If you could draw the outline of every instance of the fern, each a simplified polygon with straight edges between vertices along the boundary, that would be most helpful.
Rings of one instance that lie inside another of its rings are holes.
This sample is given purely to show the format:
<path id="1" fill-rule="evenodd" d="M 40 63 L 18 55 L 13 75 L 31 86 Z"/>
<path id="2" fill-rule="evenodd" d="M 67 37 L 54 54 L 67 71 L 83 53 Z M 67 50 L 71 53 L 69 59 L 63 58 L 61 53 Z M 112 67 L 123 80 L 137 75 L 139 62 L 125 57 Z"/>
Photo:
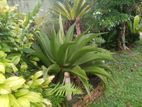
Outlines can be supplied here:
<path id="1" fill-rule="evenodd" d="M 65 84 L 59 84 L 59 83 L 54 86 L 56 87 L 50 88 L 47 90 L 46 91 L 46 95 L 49 96 L 53 95 L 58 96 L 63 96 L 71 94 L 71 95 L 82 94 L 82 93 L 81 89 L 76 86 L 73 84 L 67 84 L 63 85 Z"/>

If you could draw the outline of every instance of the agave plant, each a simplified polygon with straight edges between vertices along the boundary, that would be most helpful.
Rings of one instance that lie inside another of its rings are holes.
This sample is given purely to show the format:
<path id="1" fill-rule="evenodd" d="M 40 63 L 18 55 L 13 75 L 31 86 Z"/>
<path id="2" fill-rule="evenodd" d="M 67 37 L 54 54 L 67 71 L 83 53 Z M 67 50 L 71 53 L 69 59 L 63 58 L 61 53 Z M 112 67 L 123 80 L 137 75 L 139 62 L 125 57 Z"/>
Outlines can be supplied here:
<path id="1" fill-rule="evenodd" d="M 76 31 L 77 35 L 80 35 L 81 31 L 80 24 L 80 17 L 81 17 L 87 13 L 90 9 L 90 7 L 87 3 L 86 0 L 72 0 L 74 1 L 69 0 L 65 0 L 64 3 L 60 2 L 57 2 L 57 3 L 54 8 L 54 12 L 58 14 L 58 15 L 60 14 L 68 20 L 65 25 L 66 31 L 75 21 L 76 23 Z"/>
<path id="2" fill-rule="evenodd" d="M 94 38 L 101 34 L 88 34 L 80 35 L 79 37 L 75 38 L 74 37 L 74 25 L 71 26 L 67 32 L 65 36 L 62 22 L 61 15 L 59 21 L 60 25 L 60 28 L 58 34 L 54 31 L 52 32 L 53 34 L 49 36 L 48 34 L 48 36 L 40 32 L 36 32 L 36 37 L 37 41 L 36 42 L 31 49 L 26 49 L 25 51 L 32 54 L 36 56 L 41 60 L 44 65 L 48 67 L 49 68 L 45 71 L 50 74 L 54 74 L 56 79 L 58 79 L 58 82 L 63 82 L 63 84 L 71 84 L 71 76 L 74 76 L 79 78 L 86 90 L 89 94 L 90 86 L 87 75 L 90 74 L 98 76 L 103 82 L 103 83 L 107 83 L 107 79 L 111 77 L 109 73 L 104 69 L 107 68 L 103 63 L 104 61 L 113 59 L 112 58 L 111 53 L 101 48 L 99 48 L 94 44 L 90 44 L 89 42 Z M 62 78 L 59 77 L 64 77 Z"/>

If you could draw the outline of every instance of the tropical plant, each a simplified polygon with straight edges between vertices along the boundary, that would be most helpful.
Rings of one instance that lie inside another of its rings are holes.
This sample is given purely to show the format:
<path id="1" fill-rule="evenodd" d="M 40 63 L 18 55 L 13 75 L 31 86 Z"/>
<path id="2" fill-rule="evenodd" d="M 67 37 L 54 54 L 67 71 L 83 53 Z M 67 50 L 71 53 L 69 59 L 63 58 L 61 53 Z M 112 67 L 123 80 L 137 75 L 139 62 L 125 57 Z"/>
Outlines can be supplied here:
<path id="1" fill-rule="evenodd" d="M 31 86 L 30 82 L 31 84 L 31 80 L 29 79 L 25 80 L 22 76 L 15 76 L 18 75 L 18 70 L 15 64 L 19 62 L 15 60 L 11 60 L 13 61 L 7 59 L 7 54 L 2 51 L 0 51 L 0 107 L 25 107 L 23 106 L 30 107 L 48 107 L 52 104 L 49 101 L 43 98 L 42 94 L 37 92 L 32 88 L 33 84 L 39 84 L 40 86 L 40 79 L 35 81 L 34 80 L 40 76 L 41 76 L 39 72 L 35 73 L 32 77 L 33 77 L 33 81 Z M 43 80 L 44 86 L 46 86 L 47 87 L 53 78 L 53 76 L 49 76 L 49 78 L 46 78 L 46 82 L 45 80 Z"/>
<path id="2" fill-rule="evenodd" d="M 30 91 L 30 89 L 26 88 L 27 87 L 23 85 L 25 85 L 25 81 L 22 77 L 12 76 L 6 79 L 4 75 L 0 73 L 1 81 L 0 86 L 1 84 L 0 89 L 0 106 L 3 107 L 26 107 L 24 106 L 29 107 L 48 107 L 52 105 L 48 102 L 50 101 L 45 100 L 40 93 L 34 92 L 35 91 Z"/>
<path id="3" fill-rule="evenodd" d="M 77 35 L 80 35 L 81 33 L 80 16 L 81 17 L 87 13 L 90 9 L 90 7 L 87 3 L 86 0 L 72 0 L 74 1 L 69 0 L 65 0 L 64 3 L 60 2 L 57 2 L 57 3 L 54 8 L 54 13 L 55 11 L 58 15 L 60 14 L 65 18 L 66 18 L 67 21 L 65 23 L 65 30 L 69 30 L 68 29 L 72 24 L 76 22 L 76 31 Z"/>
<path id="4" fill-rule="evenodd" d="M 55 74 L 55 78 L 57 83 L 61 82 L 66 85 L 71 83 L 71 79 L 72 75 L 78 78 L 82 83 L 88 93 L 89 93 L 90 87 L 89 80 L 87 76 L 88 74 L 92 74 L 97 76 L 104 82 L 102 83 L 107 83 L 107 79 L 109 78 L 110 80 L 111 76 L 110 75 L 106 70 L 107 67 L 102 63 L 107 60 L 112 60 L 112 56 L 111 56 L 110 52 L 107 51 L 101 48 L 99 48 L 94 44 L 89 44 L 90 41 L 98 35 L 101 35 L 99 34 L 87 34 L 81 35 L 78 37 L 74 39 L 74 25 L 71 26 L 67 32 L 66 35 L 64 33 L 61 16 L 60 17 L 59 21 L 60 25 L 60 28 L 58 33 L 57 33 L 53 30 L 52 35 L 48 36 L 38 31 L 35 35 L 37 40 L 35 44 L 34 43 L 31 49 L 26 49 L 25 52 L 27 52 L 35 56 L 36 56 L 41 60 L 44 65 L 48 67 L 49 68 L 45 71 L 51 74 Z M 71 99 L 71 96 L 67 96 L 68 99 Z M 59 76 L 60 78 L 57 77 Z M 73 85 L 68 85 L 71 86 Z"/>
<path id="5" fill-rule="evenodd" d="M 4 52 L 8 53 L 7 56 L 8 59 L 14 61 L 15 65 L 17 65 L 17 66 L 19 70 L 17 71 L 23 71 L 19 73 L 29 71 L 26 69 L 28 69 L 34 66 L 36 68 L 38 68 L 34 65 L 36 65 L 36 61 L 33 60 L 36 58 L 30 58 L 32 60 L 25 60 L 28 59 L 27 57 L 28 56 L 24 54 L 22 50 L 25 48 L 30 47 L 33 41 L 33 36 L 32 31 L 34 31 L 37 27 L 35 24 L 35 18 L 40 9 L 40 7 L 41 3 L 39 1 L 33 10 L 26 15 L 20 13 L 16 11 L 16 7 L 10 7 L 6 4 L 8 3 L 4 1 L 5 5 L 0 6 L 0 43 L 0 50 L 4 51 Z M 30 65 L 30 67 L 27 66 Z M 34 27 L 35 29 L 33 29 Z"/>

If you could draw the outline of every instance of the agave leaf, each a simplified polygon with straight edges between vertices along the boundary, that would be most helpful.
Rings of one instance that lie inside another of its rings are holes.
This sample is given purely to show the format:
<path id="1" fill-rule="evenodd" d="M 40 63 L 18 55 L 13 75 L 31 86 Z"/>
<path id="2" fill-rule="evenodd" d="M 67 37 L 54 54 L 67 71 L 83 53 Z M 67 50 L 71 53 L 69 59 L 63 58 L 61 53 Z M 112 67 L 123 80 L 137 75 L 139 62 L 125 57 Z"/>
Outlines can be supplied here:
<path id="1" fill-rule="evenodd" d="M 96 34 L 88 34 L 86 35 L 80 35 L 80 36 L 75 39 L 77 40 L 74 40 L 74 44 L 70 46 L 68 54 L 68 56 L 66 57 L 71 58 L 72 54 L 80 49 L 84 46 L 86 46 L 87 43 L 91 41 L 89 40 L 91 40 L 96 37 Z"/>
<path id="2" fill-rule="evenodd" d="M 52 53 L 51 52 L 50 40 L 49 40 L 48 36 L 40 32 L 39 32 L 37 36 L 36 36 L 38 40 L 38 43 L 40 44 L 38 44 L 40 48 L 41 48 L 43 52 L 48 58 L 51 62 L 54 62 L 54 58 Z"/>
<path id="3" fill-rule="evenodd" d="M 42 51 L 40 47 L 38 45 L 34 44 L 33 43 L 33 48 L 35 52 L 33 53 L 32 54 L 40 58 L 40 61 L 41 59 L 43 63 L 48 66 L 48 64 L 49 66 L 51 62 L 50 61 L 48 57 L 46 56 L 45 55 Z"/>
<path id="4" fill-rule="evenodd" d="M 104 76 L 109 79 L 111 79 L 111 75 L 106 71 L 102 68 L 93 66 L 88 66 L 90 67 L 85 67 L 84 69 L 87 73 L 91 73 L 95 75 L 98 74 Z"/>
<path id="5" fill-rule="evenodd" d="M 67 43 L 73 40 L 74 30 L 75 24 L 73 24 L 68 30 L 65 37 L 65 41 L 63 42 Z"/>
<path id="6" fill-rule="evenodd" d="M 72 53 L 72 56 L 70 58 L 70 63 L 72 64 L 77 60 L 86 54 L 90 52 L 93 52 L 100 49 L 95 47 L 97 46 L 85 46 L 83 47 L 82 48 L 77 50 L 76 52 Z"/>
<path id="7" fill-rule="evenodd" d="M 48 68 L 44 70 L 44 72 L 49 73 L 51 73 L 51 71 L 55 71 L 56 72 L 60 71 L 60 69 L 59 65 L 55 64 L 51 64 Z M 48 77 L 46 76 L 45 75 L 44 73 L 44 76 L 45 77 Z"/>
<path id="8" fill-rule="evenodd" d="M 78 66 L 74 67 L 71 71 L 71 73 L 72 73 L 78 77 L 81 81 L 85 88 L 88 94 L 89 93 L 91 92 L 89 91 L 90 89 L 88 78 L 85 71 L 81 68 Z"/>
<path id="9" fill-rule="evenodd" d="M 53 31 L 53 35 L 50 36 L 50 41 L 51 51 L 53 55 L 55 58 L 56 60 L 57 58 L 57 53 L 59 49 L 59 48 L 61 45 L 58 39 L 58 36 L 54 28 L 53 29 L 52 33 Z"/>
<path id="10" fill-rule="evenodd" d="M 98 53 L 100 52 L 96 53 L 94 52 L 90 52 L 86 54 L 77 60 L 74 64 L 75 65 L 79 65 L 95 60 L 113 60 L 113 59 L 110 53 Z"/>
<path id="11" fill-rule="evenodd" d="M 68 50 L 69 46 L 73 44 L 72 42 L 68 42 L 70 43 L 65 43 L 62 45 L 60 47 L 57 55 L 58 57 L 56 60 L 59 65 L 63 65 L 66 59 L 66 57 Z"/>
<path id="12" fill-rule="evenodd" d="M 100 74 L 96 74 L 96 76 L 100 78 L 105 86 L 106 88 L 108 81 L 108 79 L 104 76 Z"/>
<path id="13" fill-rule="evenodd" d="M 60 25 L 59 33 L 58 37 L 59 36 L 60 45 L 61 44 L 65 43 L 64 42 L 65 36 L 63 27 L 62 18 L 60 14 L 59 19 L 59 27 Z"/>

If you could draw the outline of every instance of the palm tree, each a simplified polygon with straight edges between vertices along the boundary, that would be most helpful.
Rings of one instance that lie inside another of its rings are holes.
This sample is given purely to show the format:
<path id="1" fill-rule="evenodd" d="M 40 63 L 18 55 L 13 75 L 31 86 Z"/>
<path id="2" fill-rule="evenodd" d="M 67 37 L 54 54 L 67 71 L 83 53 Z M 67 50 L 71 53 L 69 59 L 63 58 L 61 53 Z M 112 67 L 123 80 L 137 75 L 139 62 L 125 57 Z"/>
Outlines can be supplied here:
<path id="1" fill-rule="evenodd" d="M 65 0 L 62 4 L 62 2 L 57 2 L 54 8 L 54 12 L 58 14 L 61 14 L 65 19 L 66 17 L 67 22 L 66 20 L 65 25 L 64 27 L 66 32 L 70 26 L 74 23 L 76 23 L 76 31 L 77 35 L 80 35 L 81 33 L 80 16 L 81 17 L 84 15 L 90 10 L 90 6 L 87 4 L 86 0 L 72 0 L 74 1 L 69 0 Z"/>

